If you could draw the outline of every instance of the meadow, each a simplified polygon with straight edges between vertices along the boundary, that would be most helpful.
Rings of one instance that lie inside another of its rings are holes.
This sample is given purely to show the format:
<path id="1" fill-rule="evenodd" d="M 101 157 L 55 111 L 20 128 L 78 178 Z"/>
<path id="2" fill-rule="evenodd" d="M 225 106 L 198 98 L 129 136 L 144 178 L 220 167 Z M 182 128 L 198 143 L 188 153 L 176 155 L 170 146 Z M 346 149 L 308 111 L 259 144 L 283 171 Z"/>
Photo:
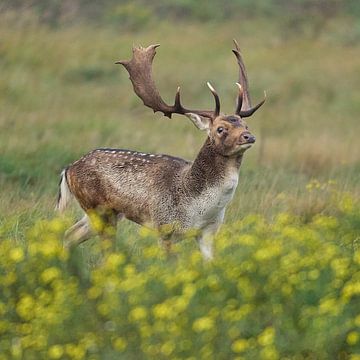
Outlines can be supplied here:
<path id="1" fill-rule="evenodd" d="M 321 32 L 315 34 L 307 23 L 295 30 L 285 21 L 269 21 L 265 18 L 237 21 L 171 23 L 163 21 L 136 30 L 119 26 L 94 26 L 84 23 L 55 28 L 40 24 L 30 16 L 14 20 L 14 14 L 6 14 L 0 20 L 0 284 L 0 359 L 139 359 L 143 358 L 180 359 L 360 359 L 360 204 L 360 148 L 358 144 L 360 129 L 360 37 L 356 21 L 347 15 L 328 20 Z M 115 147 L 169 154 L 193 160 L 205 139 L 190 122 L 176 115 L 170 120 L 145 108 L 133 92 L 125 70 L 113 62 L 130 57 L 132 44 L 160 43 L 154 63 L 154 74 L 163 97 L 171 102 L 177 86 L 181 84 L 183 103 L 191 107 L 213 107 L 213 101 L 205 84 L 210 81 L 219 93 L 224 111 L 233 112 L 236 93 L 237 65 L 231 50 L 233 37 L 239 41 L 247 67 L 253 102 L 261 98 L 263 90 L 267 91 L 267 103 L 247 123 L 257 138 L 257 144 L 246 153 L 236 194 L 226 213 L 225 224 L 217 239 L 217 256 L 213 264 L 204 264 L 193 241 L 189 238 L 177 246 L 178 260 L 167 260 L 157 247 L 157 235 L 125 221 L 119 227 L 115 244 L 102 243 L 97 236 L 70 253 L 61 247 L 63 232 L 80 214 L 75 205 L 64 218 L 58 218 L 54 210 L 60 171 L 89 150 L 100 147 Z"/>

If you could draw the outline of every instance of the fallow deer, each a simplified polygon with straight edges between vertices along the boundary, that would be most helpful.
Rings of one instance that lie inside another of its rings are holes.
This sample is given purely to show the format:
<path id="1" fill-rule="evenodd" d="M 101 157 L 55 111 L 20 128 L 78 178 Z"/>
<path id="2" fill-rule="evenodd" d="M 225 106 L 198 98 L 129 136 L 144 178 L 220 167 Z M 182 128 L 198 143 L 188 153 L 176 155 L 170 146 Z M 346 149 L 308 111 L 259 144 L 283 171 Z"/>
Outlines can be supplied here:
<path id="1" fill-rule="evenodd" d="M 88 213 L 97 212 L 106 224 L 115 226 L 119 219 L 125 218 L 141 225 L 149 226 L 160 230 L 166 226 L 166 232 L 161 241 L 166 250 L 170 250 L 171 243 L 187 230 L 196 229 L 198 244 L 205 259 L 213 258 L 213 237 L 223 220 L 226 206 L 232 198 L 238 183 L 238 175 L 244 152 L 254 144 L 255 138 L 250 132 L 244 118 L 249 117 L 265 102 L 265 98 L 255 106 L 251 107 L 246 69 L 237 43 L 234 39 L 235 46 L 234 52 L 239 66 L 238 94 L 235 114 L 229 115 L 221 114 L 219 97 L 211 84 L 207 84 L 215 100 L 215 110 L 197 110 L 184 108 L 180 100 L 180 88 L 177 89 L 174 106 L 166 104 L 159 94 L 152 76 L 152 64 L 158 45 L 151 45 L 146 48 L 134 46 L 132 59 L 128 61 L 118 61 L 128 72 L 135 92 L 142 101 L 155 112 L 159 111 L 169 118 L 174 114 L 186 115 L 198 129 L 206 131 L 207 139 L 193 162 L 162 154 L 153 154 L 121 149 L 95 149 L 62 171 L 57 208 L 61 212 L 65 209 L 71 196 L 75 197 L 85 213 L 84 217 L 69 229 L 66 234 L 67 246 L 73 246 L 86 240 L 93 234 Z"/>

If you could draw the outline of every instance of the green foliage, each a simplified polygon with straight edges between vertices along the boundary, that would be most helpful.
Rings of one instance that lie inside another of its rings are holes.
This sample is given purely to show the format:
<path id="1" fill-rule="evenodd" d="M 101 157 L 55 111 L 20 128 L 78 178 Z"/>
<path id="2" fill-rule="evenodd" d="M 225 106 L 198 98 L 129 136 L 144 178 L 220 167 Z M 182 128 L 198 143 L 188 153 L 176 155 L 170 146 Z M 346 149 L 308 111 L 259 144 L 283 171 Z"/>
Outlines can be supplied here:
<path id="1" fill-rule="evenodd" d="M 44 0 L 26 0 L 24 1 L 5 1 L 0 11 L 5 12 L 11 10 L 21 11 L 30 9 L 39 21 L 53 26 L 57 26 L 67 23 L 79 22 L 79 20 L 100 23 L 114 22 L 125 27 L 136 28 L 144 28 L 152 19 L 159 21 L 167 18 L 175 20 L 216 21 L 225 21 L 231 19 L 242 20 L 251 17 L 271 17 L 277 19 L 285 17 L 294 24 L 298 22 L 317 23 L 316 27 L 325 20 L 337 16 L 347 15 L 354 16 L 359 16 L 359 6 L 357 0 L 248 0 L 169 0 L 138 0 L 134 1 L 124 0 L 117 2 L 113 0 L 106 0 L 99 2 L 84 0 L 63 1 L 59 0 L 48 1 Z"/>
<path id="2" fill-rule="evenodd" d="M 70 253 L 62 247 L 61 239 L 64 230 L 69 224 L 58 218 L 47 222 L 41 221 L 28 231 L 24 244 L 16 243 L 10 238 L 2 238 L 0 244 L 0 337 L 1 359 L 116 359 L 120 357 L 128 359 L 170 358 L 219 359 L 243 358 L 248 359 L 277 359 L 284 358 L 315 359 L 358 358 L 360 354 L 360 242 L 360 206 L 347 195 L 333 191 L 328 199 L 336 211 L 336 216 L 315 215 L 306 224 L 290 213 L 279 213 L 271 223 L 259 215 L 251 215 L 223 228 L 216 240 L 216 259 L 210 263 L 205 263 L 189 238 L 177 246 L 178 258 L 166 259 L 157 244 L 156 234 L 142 229 L 137 252 L 131 242 L 118 242 L 115 249 L 106 239 L 96 245 L 101 247 L 103 255 L 85 273 L 77 251 Z M 308 191 L 320 191 L 315 182 L 308 185 Z M 95 245 L 93 252 L 100 251 Z"/>
<path id="3" fill-rule="evenodd" d="M 110 8 L 105 15 L 105 20 L 110 22 L 114 24 L 121 24 L 122 27 L 134 30 L 139 29 L 146 27 L 151 20 L 153 13 L 146 3 L 140 5 L 140 4 L 133 1 L 129 2 L 125 2 Z"/>

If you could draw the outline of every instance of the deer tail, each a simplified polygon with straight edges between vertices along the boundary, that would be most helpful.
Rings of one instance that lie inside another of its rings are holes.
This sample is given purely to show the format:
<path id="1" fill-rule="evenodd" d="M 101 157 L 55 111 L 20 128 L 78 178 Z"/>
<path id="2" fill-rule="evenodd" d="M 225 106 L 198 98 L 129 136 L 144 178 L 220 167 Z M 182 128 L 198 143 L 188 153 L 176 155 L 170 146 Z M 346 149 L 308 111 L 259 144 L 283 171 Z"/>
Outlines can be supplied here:
<path id="1" fill-rule="evenodd" d="M 55 209 L 61 213 L 63 213 L 67 206 L 72 196 L 71 192 L 68 185 L 67 178 L 67 169 L 64 169 L 61 174 L 60 179 L 59 186 L 59 190 L 57 202 Z"/>

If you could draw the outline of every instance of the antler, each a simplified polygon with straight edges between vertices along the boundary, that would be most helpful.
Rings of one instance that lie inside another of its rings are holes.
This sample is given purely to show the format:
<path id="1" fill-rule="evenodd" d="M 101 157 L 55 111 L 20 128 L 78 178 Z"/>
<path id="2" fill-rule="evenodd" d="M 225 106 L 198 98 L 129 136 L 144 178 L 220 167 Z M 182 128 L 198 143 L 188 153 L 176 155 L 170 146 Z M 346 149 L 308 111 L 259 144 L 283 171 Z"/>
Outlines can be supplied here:
<path id="1" fill-rule="evenodd" d="M 116 64 L 122 64 L 128 72 L 135 92 L 145 105 L 151 108 L 154 112 L 161 111 L 166 116 L 170 118 L 173 113 L 181 114 L 194 113 L 207 118 L 213 119 L 219 115 L 220 109 L 220 103 L 218 95 L 212 86 L 208 82 L 208 85 L 215 99 L 216 107 L 214 111 L 202 110 L 193 110 L 184 108 L 181 103 L 180 98 L 180 87 L 177 88 L 174 105 L 169 105 L 165 103 L 156 87 L 155 83 L 152 77 L 152 63 L 156 52 L 156 48 L 160 46 L 158 43 L 154 45 L 151 45 L 146 48 L 140 47 L 133 47 L 133 55 L 131 60 L 127 61 L 117 61 Z"/>
<path id="2" fill-rule="evenodd" d="M 250 98 L 248 81 L 245 67 L 240 50 L 240 48 L 236 40 L 234 38 L 235 49 L 232 50 L 236 57 L 239 67 L 239 81 L 237 85 L 239 88 L 239 93 L 238 97 L 237 102 L 236 114 L 242 117 L 248 117 L 250 116 L 263 105 L 266 99 L 266 94 L 264 91 L 264 99 L 254 107 L 251 107 L 251 102 Z"/>

